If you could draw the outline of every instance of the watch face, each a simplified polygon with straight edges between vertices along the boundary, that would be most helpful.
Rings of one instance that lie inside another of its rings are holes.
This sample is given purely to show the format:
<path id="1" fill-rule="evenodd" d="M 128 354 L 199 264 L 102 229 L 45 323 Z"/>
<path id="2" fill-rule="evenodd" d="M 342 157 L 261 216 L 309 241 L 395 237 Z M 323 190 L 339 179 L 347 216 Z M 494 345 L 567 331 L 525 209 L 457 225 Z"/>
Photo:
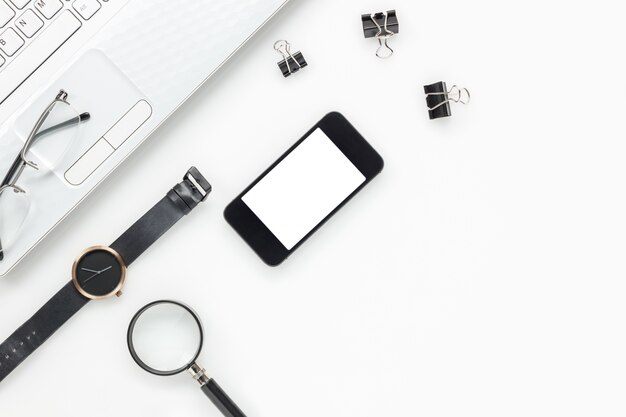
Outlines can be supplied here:
<path id="1" fill-rule="evenodd" d="M 100 298 L 112 295 L 120 289 L 124 279 L 125 273 L 125 268 L 119 255 L 111 249 L 102 247 L 89 249 L 76 260 L 73 270 L 74 276 L 74 281 L 80 291 L 86 296 L 93 298 Z"/>

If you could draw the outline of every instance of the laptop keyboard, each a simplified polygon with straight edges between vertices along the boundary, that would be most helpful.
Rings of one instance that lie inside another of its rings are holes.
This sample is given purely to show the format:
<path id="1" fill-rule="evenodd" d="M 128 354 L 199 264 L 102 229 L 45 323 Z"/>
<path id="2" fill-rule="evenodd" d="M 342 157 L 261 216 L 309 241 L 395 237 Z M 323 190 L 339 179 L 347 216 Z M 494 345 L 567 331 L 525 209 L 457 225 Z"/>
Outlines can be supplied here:
<path id="1" fill-rule="evenodd" d="M 92 18 L 109 0 L 0 0 L 0 104 L 34 72 L 57 50 L 75 34 L 82 27 L 84 22 Z"/>

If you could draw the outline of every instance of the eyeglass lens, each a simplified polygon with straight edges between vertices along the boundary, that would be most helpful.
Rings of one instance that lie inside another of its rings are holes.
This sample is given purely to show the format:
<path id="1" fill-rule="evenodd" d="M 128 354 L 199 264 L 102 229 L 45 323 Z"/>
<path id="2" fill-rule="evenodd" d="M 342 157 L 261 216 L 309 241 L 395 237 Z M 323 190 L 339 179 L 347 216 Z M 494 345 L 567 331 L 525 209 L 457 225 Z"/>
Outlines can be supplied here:
<path id="1" fill-rule="evenodd" d="M 69 151 L 76 143 L 79 138 L 81 121 L 89 118 L 88 114 L 81 115 L 66 101 L 56 99 L 45 108 L 37 120 L 33 120 L 33 115 L 30 111 L 17 118 L 14 125 L 4 129 L 0 134 L 0 177 L 3 181 L 0 185 L 0 261 L 4 259 L 4 253 L 17 239 L 31 208 L 31 194 L 36 191 L 38 178 L 58 168 L 62 164 Z M 35 131 L 32 126 L 39 126 Z"/>

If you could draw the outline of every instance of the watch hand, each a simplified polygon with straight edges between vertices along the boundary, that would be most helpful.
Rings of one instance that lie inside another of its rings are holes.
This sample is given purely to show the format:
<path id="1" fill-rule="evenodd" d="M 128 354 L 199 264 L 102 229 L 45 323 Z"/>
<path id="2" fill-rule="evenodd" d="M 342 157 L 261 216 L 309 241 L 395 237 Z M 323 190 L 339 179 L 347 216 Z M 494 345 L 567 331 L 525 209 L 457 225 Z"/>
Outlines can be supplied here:
<path id="1" fill-rule="evenodd" d="M 97 272 L 91 276 L 84 281 L 83 284 L 83 285 L 85 284 L 92 279 L 100 274 L 100 272 Z"/>
<path id="2" fill-rule="evenodd" d="M 94 270 L 85 268 L 81 268 L 81 270 L 88 272 L 94 273 L 98 273 L 99 271 Z"/>
<path id="3" fill-rule="evenodd" d="M 100 271 L 98 271 L 93 275 L 85 280 L 83 283 L 83 285 L 90 281 L 90 280 L 103 273 L 104 272 L 105 272 L 112 268 L 112 266 L 108 266 L 110 267 L 104 269 Z"/>

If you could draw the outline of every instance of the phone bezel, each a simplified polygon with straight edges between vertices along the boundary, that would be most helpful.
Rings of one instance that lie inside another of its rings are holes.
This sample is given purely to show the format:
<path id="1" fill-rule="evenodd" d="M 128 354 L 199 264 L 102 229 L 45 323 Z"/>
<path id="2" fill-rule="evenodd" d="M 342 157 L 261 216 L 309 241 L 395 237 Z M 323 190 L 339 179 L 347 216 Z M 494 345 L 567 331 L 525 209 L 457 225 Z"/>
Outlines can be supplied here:
<path id="1" fill-rule="evenodd" d="M 243 191 L 225 208 L 224 215 L 225 219 L 266 264 L 273 266 L 278 266 L 292 254 L 353 197 L 384 169 L 384 160 L 342 114 L 334 112 L 327 115 L 315 125 Z M 365 177 L 365 181 L 301 239 L 292 249 L 288 250 L 243 201 L 242 197 L 257 184 L 318 128 L 322 130 L 330 139 Z"/>

